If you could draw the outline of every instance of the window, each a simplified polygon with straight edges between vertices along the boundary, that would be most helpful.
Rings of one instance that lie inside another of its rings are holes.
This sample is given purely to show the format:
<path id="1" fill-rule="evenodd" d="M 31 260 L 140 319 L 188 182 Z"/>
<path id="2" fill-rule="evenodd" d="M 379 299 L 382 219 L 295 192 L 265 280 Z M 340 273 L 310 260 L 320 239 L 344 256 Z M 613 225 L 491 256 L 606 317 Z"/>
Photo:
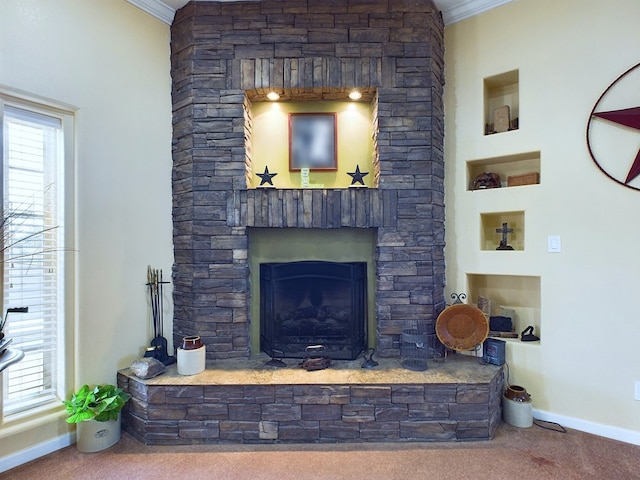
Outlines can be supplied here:
<path id="1" fill-rule="evenodd" d="M 3 313 L 9 309 L 27 310 L 7 313 L 4 338 L 12 338 L 11 348 L 22 350 L 25 354 L 23 359 L 3 372 L 2 415 L 3 419 L 51 404 L 59 405 L 65 391 L 65 285 L 66 281 L 65 258 L 68 249 L 65 240 L 65 155 L 72 131 L 71 114 L 1 97 L 2 114 L 2 236 L 2 301 Z"/>

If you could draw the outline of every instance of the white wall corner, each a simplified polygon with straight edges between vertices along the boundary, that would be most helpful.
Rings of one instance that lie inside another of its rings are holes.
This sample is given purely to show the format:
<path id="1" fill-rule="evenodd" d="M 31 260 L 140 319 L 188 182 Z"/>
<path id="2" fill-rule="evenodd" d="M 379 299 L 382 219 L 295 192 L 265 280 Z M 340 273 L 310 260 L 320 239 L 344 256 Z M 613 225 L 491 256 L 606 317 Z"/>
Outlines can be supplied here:
<path id="1" fill-rule="evenodd" d="M 155 17 L 168 25 L 172 24 L 175 13 L 175 10 L 171 7 L 159 0 L 127 0 L 127 2 L 141 9 L 147 13 Z"/>

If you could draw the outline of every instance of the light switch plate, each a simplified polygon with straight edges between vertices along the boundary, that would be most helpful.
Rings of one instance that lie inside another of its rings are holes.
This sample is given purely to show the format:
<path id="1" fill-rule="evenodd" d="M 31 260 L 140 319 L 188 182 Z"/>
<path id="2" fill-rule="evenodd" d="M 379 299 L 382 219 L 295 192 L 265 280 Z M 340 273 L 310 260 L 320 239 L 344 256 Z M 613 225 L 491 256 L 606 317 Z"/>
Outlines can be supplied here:
<path id="1" fill-rule="evenodd" d="M 548 252 L 551 253 L 560 253 L 562 249 L 561 244 L 561 239 L 559 235 L 551 235 L 549 236 L 548 237 Z"/>

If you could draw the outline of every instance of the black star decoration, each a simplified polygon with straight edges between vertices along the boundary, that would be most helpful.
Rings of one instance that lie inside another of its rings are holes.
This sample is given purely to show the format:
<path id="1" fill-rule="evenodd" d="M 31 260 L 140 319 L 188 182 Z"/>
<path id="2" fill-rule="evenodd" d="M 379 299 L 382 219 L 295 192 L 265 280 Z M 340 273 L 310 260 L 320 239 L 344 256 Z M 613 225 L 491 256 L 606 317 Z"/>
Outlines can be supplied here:
<path id="1" fill-rule="evenodd" d="M 260 187 L 261 186 L 265 184 L 268 184 L 273 186 L 272 178 L 276 176 L 278 174 L 276 173 L 269 173 L 268 167 L 266 165 L 264 173 L 257 173 L 257 177 L 258 175 L 261 179 Z"/>
<path id="2" fill-rule="evenodd" d="M 359 165 L 357 165 L 356 170 L 355 172 L 347 172 L 352 178 L 352 180 L 351 185 L 355 185 L 357 181 L 358 182 L 362 185 L 364 185 L 363 177 L 367 175 L 368 175 L 369 172 L 360 172 Z"/>

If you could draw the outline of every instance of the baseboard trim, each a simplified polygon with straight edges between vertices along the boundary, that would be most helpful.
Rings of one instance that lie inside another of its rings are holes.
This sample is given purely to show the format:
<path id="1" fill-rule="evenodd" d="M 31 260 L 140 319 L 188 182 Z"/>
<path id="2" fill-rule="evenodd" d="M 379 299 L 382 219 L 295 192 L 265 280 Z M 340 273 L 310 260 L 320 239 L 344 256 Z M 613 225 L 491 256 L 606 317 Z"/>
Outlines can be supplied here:
<path id="1" fill-rule="evenodd" d="M 640 445 L 640 432 L 625 429 L 596 423 L 577 418 L 557 414 L 550 412 L 537 409 L 533 409 L 533 417 L 540 420 L 554 422 L 566 427 L 592 434 L 636 445 Z"/>
<path id="2" fill-rule="evenodd" d="M 6 456 L 1 463 L 0 472 L 1 473 L 54 452 L 75 443 L 75 433 L 67 433 L 41 443 Z"/>

